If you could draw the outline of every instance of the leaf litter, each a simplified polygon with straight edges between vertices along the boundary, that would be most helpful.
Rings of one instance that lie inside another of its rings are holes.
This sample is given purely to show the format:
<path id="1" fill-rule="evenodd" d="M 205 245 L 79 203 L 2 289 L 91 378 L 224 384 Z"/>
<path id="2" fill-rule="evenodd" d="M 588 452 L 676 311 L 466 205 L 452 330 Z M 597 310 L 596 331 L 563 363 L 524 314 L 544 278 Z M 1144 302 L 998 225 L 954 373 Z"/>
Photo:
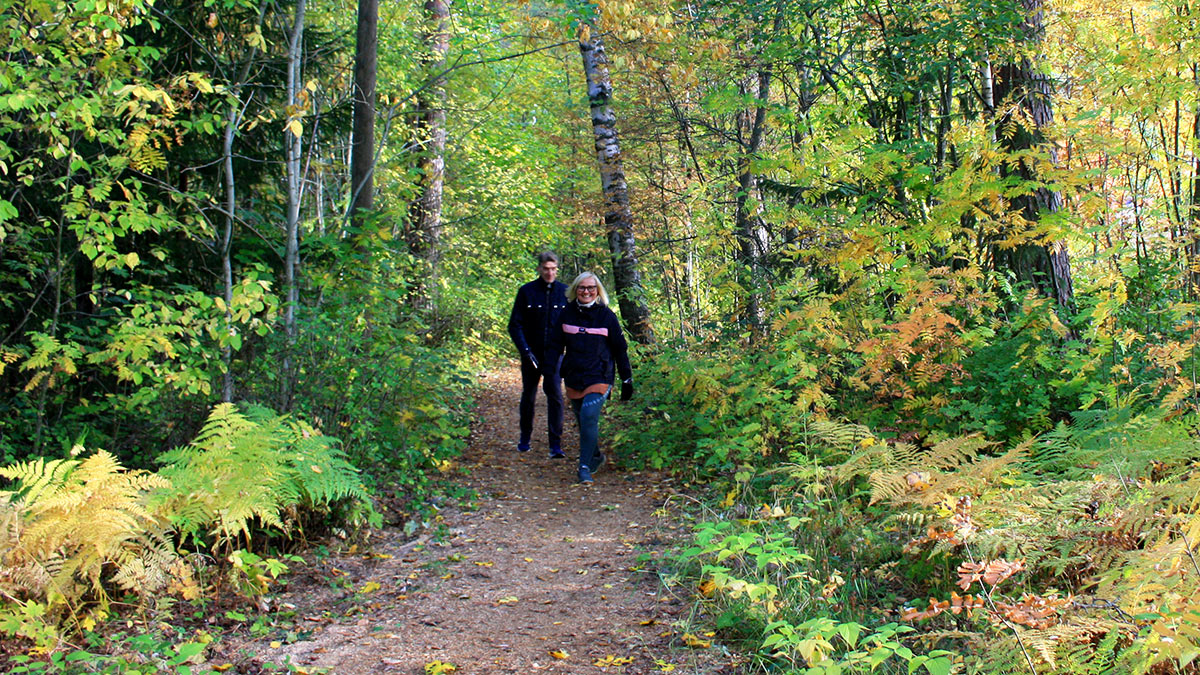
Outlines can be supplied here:
<path id="1" fill-rule="evenodd" d="M 214 663 L 234 662 L 238 672 L 257 672 L 265 662 L 287 662 L 296 668 L 346 675 L 385 673 L 456 673 L 476 675 L 683 672 L 693 675 L 732 675 L 744 660 L 706 639 L 682 640 L 664 625 L 688 629 L 679 620 L 690 615 L 689 598 L 672 596 L 660 586 L 653 567 L 638 559 L 639 553 L 660 551 L 687 532 L 675 529 L 663 497 L 677 490 L 666 475 L 606 468 L 591 487 L 574 485 L 574 459 L 548 460 L 545 438 L 545 404 L 539 390 L 533 452 L 515 452 L 520 374 L 511 362 L 502 370 L 484 374 L 468 449 L 460 462 L 470 473 L 453 479 L 479 496 L 474 509 L 448 505 L 437 516 L 447 535 L 439 538 L 398 527 L 380 531 L 366 551 L 337 555 L 303 566 L 278 599 L 295 607 L 299 617 L 323 617 L 320 622 L 307 622 L 302 638 L 270 650 L 264 638 L 226 639 L 211 657 Z M 564 424 L 563 449 L 578 448 L 569 409 Z"/>

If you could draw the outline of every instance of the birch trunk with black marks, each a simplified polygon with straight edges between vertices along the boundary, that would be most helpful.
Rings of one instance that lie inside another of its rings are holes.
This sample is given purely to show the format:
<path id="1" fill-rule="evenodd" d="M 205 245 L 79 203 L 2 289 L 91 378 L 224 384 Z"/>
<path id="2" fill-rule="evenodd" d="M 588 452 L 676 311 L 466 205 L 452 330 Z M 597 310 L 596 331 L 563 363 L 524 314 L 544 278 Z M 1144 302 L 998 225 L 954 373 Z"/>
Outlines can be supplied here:
<path id="1" fill-rule="evenodd" d="M 758 104 L 752 109 L 744 109 L 739 112 L 737 122 L 738 139 L 742 149 L 737 161 L 738 189 L 735 201 L 735 231 L 739 244 L 741 262 L 749 272 L 748 291 L 745 318 L 755 336 L 761 334 L 765 313 L 763 301 L 767 286 L 767 256 L 769 241 L 767 229 L 762 216 L 762 196 L 760 192 L 758 176 L 753 170 L 752 164 L 761 146 L 765 125 L 771 76 L 769 70 L 763 69 L 748 83 L 744 83 L 740 88 L 744 97 L 754 87 L 753 95 Z"/>
<path id="2" fill-rule="evenodd" d="M 628 188 L 623 168 L 614 112 L 611 107 L 612 88 L 605 48 L 599 35 L 588 33 L 585 27 L 579 43 L 586 79 L 596 151 L 603 194 L 604 220 L 612 259 L 614 284 L 625 326 L 634 340 L 644 344 L 653 342 L 654 338 L 637 260 L 633 216 L 629 203 Z"/>

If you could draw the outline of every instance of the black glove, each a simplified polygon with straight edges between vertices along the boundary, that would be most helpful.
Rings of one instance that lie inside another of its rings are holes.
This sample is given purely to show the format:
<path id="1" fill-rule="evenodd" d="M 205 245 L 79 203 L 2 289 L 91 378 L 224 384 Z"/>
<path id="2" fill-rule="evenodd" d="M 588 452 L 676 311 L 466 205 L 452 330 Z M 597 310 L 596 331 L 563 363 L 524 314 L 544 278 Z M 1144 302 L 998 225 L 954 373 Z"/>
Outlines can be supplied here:
<path id="1" fill-rule="evenodd" d="M 620 401 L 628 401 L 632 397 L 634 389 L 632 377 L 621 381 Z"/>
<path id="2" fill-rule="evenodd" d="M 526 352 L 524 356 L 532 365 L 535 369 L 540 370 L 540 366 L 538 362 L 532 353 L 533 352 Z"/>

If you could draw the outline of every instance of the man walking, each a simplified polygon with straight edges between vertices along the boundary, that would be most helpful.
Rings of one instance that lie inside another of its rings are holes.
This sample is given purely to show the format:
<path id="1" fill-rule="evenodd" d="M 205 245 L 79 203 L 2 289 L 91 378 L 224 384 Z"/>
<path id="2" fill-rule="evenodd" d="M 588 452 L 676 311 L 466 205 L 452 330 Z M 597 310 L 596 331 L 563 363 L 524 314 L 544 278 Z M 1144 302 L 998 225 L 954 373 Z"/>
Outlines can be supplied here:
<path id="1" fill-rule="evenodd" d="M 520 434 L 517 450 L 524 453 L 530 450 L 536 393 L 540 379 L 547 399 L 549 454 L 551 458 L 565 457 L 561 447 L 563 412 L 563 398 L 558 370 L 561 356 L 556 355 L 546 359 L 545 348 L 549 340 L 549 333 L 566 305 L 566 285 L 556 280 L 558 272 L 558 258 L 554 253 L 547 251 L 538 255 L 538 279 L 521 286 L 517 292 L 508 325 L 508 332 L 520 355 L 523 388 L 519 406 Z"/>

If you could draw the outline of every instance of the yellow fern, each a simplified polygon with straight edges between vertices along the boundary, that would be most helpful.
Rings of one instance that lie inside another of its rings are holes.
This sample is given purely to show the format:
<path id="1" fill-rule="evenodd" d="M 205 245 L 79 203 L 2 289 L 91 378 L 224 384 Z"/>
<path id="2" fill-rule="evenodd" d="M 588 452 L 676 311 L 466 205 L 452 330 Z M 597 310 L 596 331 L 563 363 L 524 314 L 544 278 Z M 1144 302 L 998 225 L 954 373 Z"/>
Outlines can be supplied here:
<path id="1" fill-rule="evenodd" d="M 10 595 L 45 598 L 53 605 L 64 604 L 71 607 L 86 596 L 106 602 L 106 579 L 125 589 L 141 593 L 161 590 L 169 583 L 171 575 L 166 571 L 177 559 L 163 524 L 155 519 L 144 506 L 149 492 L 168 486 L 167 480 L 144 471 L 125 471 L 110 453 L 99 451 L 83 460 L 39 460 L 0 469 L 0 475 L 19 482 L 15 490 L 0 494 L 0 522 L 6 546 L 0 558 L 0 588 Z"/>

